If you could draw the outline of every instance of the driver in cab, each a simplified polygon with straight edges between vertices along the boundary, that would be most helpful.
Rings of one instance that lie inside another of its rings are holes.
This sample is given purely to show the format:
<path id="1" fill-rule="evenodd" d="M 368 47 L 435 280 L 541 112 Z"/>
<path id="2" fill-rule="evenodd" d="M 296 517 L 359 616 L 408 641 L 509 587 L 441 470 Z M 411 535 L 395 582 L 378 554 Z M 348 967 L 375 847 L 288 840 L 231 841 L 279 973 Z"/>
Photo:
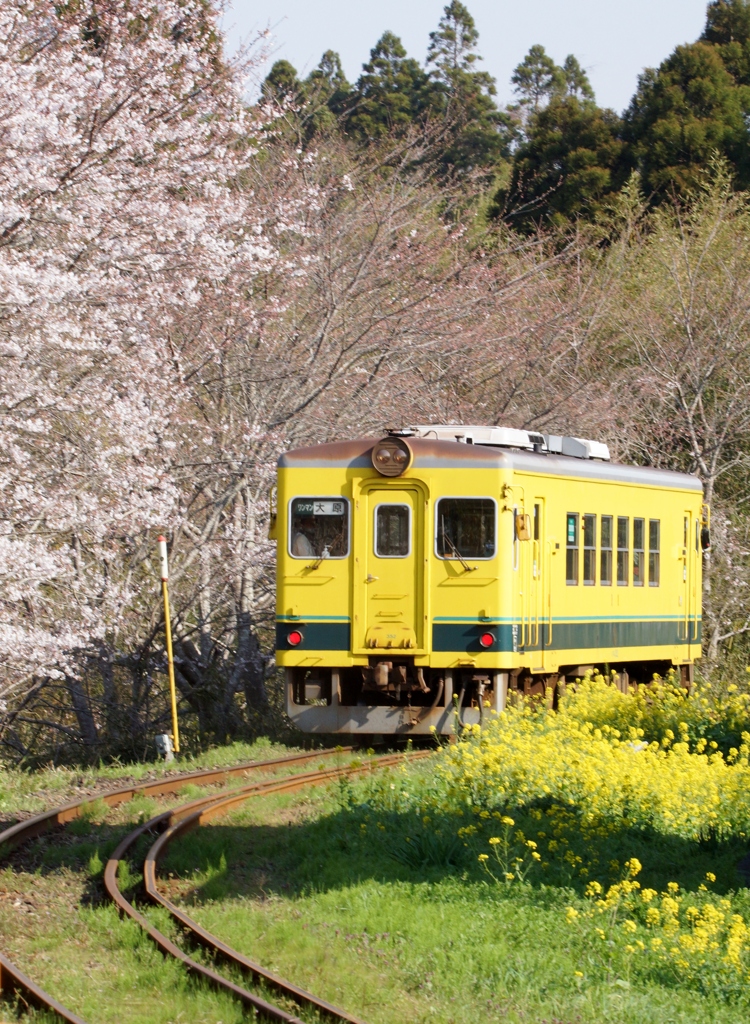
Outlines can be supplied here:
<path id="1" fill-rule="evenodd" d="M 316 551 L 311 539 L 315 532 L 315 522 L 313 516 L 308 516 L 299 519 L 297 526 L 293 533 L 292 540 L 292 554 L 297 557 L 316 557 Z"/>

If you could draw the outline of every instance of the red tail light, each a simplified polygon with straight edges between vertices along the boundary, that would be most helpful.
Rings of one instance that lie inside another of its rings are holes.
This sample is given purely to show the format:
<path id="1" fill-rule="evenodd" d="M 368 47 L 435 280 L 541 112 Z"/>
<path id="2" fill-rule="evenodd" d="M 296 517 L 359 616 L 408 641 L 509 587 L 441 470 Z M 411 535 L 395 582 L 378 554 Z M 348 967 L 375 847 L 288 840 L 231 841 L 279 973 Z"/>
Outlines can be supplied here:
<path id="1" fill-rule="evenodd" d="M 288 643 L 293 647 L 297 646 L 301 643 L 303 639 L 303 635 L 297 630 L 293 630 L 288 634 L 287 639 Z"/>
<path id="2" fill-rule="evenodd" d="M 488 648 L 494 645 L 495 639 L 494 635 L 490 633 L 485 633 L 480 636 L 479 643 L 484 648 Z"/>

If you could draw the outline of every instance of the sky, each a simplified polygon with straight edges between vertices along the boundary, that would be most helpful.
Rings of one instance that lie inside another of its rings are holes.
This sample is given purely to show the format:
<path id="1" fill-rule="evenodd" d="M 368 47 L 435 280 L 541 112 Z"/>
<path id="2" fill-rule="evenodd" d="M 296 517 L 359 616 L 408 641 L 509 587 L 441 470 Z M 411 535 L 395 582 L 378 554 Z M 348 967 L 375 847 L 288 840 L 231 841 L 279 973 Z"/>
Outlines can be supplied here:
<path id="1" fill-rule="evenodd" d="M 509 77 L 533 44 L 541 43 L 558 65 L 572 52 L 588 72 L 599 104 L 623 112 L 635 90 L 639 73 L 646 67 L 657 66 L 679 44 L 697 40 L 704 25 L 707 0 L 516 0 L 463 0 L 475 19 L 479 35 L 479 51 L 484 58 L 481 67 L 495 76 L 500 103 L 514 100 Z M 424 61 L 430 32 L 436 27 L 447 0 L 233 0 L 223 20 L 230 51 L 260 31 L 271 30 L 273 51 L 271 60 L 287 58 L 303 76 L 313 69 L 326 49 L 339 51 L 348 80 L 355 81 L 370 51 L 384 31 L 389 30 L 400 36 L 410 56 Z"/>

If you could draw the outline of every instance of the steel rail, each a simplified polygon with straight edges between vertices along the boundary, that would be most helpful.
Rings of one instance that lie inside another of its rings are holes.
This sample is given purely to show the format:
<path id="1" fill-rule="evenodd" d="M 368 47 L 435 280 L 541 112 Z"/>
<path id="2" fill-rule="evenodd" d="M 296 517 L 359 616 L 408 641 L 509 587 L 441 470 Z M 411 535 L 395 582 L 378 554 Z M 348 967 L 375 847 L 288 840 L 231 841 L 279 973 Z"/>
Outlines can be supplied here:
<path id="1" fill-rule="evenodd" d="M 119 891 L 116 876 L 119 862 L 141 836 L 154 829 L 167 825 L 167 829 L 151 847 L 144 863 L 144 882 L 147 895 L 167 910 L 175 921 L 197 942 L 252 977 L 256 981 L 260 980 L 279 993 L 310 1009 L 318 1011 L 328 1019 L 346 1024 L 365 1024 L 361 1020 L 268 971 L 260 965 L 239 953 L 201 926 L 159 893 L 156 870 L 159 856 L 176 836 L 212 818 L 226 813 L 239 804 L 253 797 L 281 792 L 286 792 L 401 763 L 409 756 L 413 759 L 428 756 L 429 751 L 384 756 L 377 761 L 298 774 L 280 780 L 269 780 L 238 789 L 229 795 L 202 798 L 157 816 L 132 832 L 113 853 L 105 868 L 105 886 L 120 910 L 137 922 L 164 953 L 178 958 L 188 970 L 236 996 L 267 1019 L 285 1024 L 298 1024 L 298 1019 L 227 980 L 212 969 L 191 958 L 147 921 Z"/>
<path id="2" fill-rule="evenodd" d="M 5 992 L 9 994 L 17 993 L 21 996 L 26 1004 L 47 1011 L 51 1011 L 68 1024 L 87 1024 L 84 1020 L 70 1011 L 48 994 L 6 957 L 0 951 L 0 992 Z"/>
<path id="3" fill-rule="evenodd" d="M 65 824 L 79 817 L 83 806 L 101 798 L 111 808 L 130 800 L 136 795 L 157 796 L 175 793 L 189 783 L 213 784 L 252 771 L 298 763 L 302 763 L 354 751 L 352 746 L 291 755 L 260 761 L 245 762 L 232 768 L 210 769 L 181 774 L 126 787 L 103 791 L 40 814 L 11 826 L 0 833 L 0 856 L 21 843 L 45 832 L 57 825 Z"/>
<path id="4" fill-rule="evenodd" d="M 190 783 L 215 784 L 253 771 L 283 767 L 289 764 L 298 764 L 352 752 L 353 747 L 346 747 L 307 752 L 259 761 L 251 761 L 229 768 L 200 770 L 98 793 L 41 813 L 7 828 L 0 833 L 0 859 L 26 841 L 80 817 L 82 808 L 94 800 L 103 800 L 110 808 L 132 800 L 135 795 L 156 796 L 176 793 Z M 19 994 L 27 1004 L 52 1012 L 67 1024 L 86 1024 L 83 1020 L 56 1000 L 22 971 L 0 951 L 0 993 Z"/>
<path id="5" fill-rule="evenodd" d="M 158 887 L 158 862 L 169 844 L 178 836 L 210 819 L 227 813 L 239 803 L 260 794 L 256 791 L 216 799 L 204 809 L 196 809 L 189 813 L 187 807 L 180 808 L 175 820 L 150 848 L 144 863 L 144 884 L 147 895 L 156 903 L 164 907 L 181 927 L 202 945 L 251 976 L 256 982 L 260 980 L 283 995 L 292 997 L 297 1003 L 322 1013 L 329 1018 L 364 1024 L 359 1019 L 346 1014 L 338 1008 L 267 970 L 259 964 L 241 954 L 206 930 L 160 893 Z M 327 778 L 323 780 L 314 779 L 304 780 L 299 776 L 294 776 L 295 788 L 300 788 L 342 774 L 349 775 L 372 769 L 378 769 L 401 763 L 405 755 L 395 755 L 361 767 L 351 767 L 328 773 Z M 265 792 L 289 791 L 292 786 L 281 780 L 266 788 Z M 419 758 L 426 756 L 428 751 L 410 755 Z"/>

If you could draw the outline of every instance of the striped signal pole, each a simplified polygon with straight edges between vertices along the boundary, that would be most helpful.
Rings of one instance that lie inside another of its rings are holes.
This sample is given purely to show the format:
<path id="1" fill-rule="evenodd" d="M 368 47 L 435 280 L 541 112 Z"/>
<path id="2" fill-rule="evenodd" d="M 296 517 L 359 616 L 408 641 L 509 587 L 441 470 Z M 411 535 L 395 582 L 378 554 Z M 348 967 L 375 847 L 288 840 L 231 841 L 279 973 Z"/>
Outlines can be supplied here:
<path id="1" fill-rule="evenodd" d="M 161 570 L 161 580 L 164 609 L 165 630 L 168 664 L 168 671 L 172 716 L 172 737 L 175 752 L 179 753 L 180 749 L 174 669 L 168 585 L 168 569 L 167 542 L 165 537 L 159 535 L 158 539 Z"/>

